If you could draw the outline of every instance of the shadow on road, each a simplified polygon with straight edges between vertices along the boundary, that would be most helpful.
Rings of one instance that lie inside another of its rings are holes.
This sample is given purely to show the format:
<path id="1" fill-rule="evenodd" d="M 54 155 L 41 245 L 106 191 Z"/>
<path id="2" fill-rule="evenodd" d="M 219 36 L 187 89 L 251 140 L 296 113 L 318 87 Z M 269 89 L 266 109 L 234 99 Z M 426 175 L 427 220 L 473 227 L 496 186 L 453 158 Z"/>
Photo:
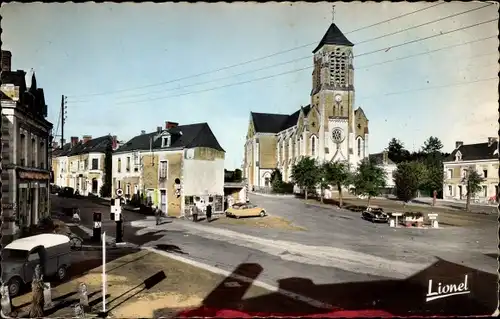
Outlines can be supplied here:
<path id="1" fill-rule="evenodd" d="M 166 252 L 176 253 L 186 255 L 188 255 L 188 253 L 184 252 L 181 248 L 175 245 L 163 244 L 159 244 L 155 245 L 155 248 Z"/>
<path id="2" fill-rule="evenodd" d="M 201 307 L 188 310 L 177 309 L 177 317 L 213 317 L 286 316 L 330 317 L 369 317 L 441 315 L 455 316 L 476 315 L 491 315 L 497 307 L 497 276 L 440 259 L 424 270 L 405 280 L 390 280 L 335 284 L 317 284 L 306 278 L 288 278 L 278 281 L 279 288 L 332 306 L 328 309 L 320 306 L 303 303 L 273 292 L 265 295 L 243 299 L 244 295 L 263 270 L 259 264 L 241 264 L 205 298 Z M 426 295 L 429 290 L 429 280 L 432 280 L 432 292 L 437 291 L 440 282 L 442 287 L 451 284 L 459 284 L 464 281 L 466 274 L 469 293 L 426 302 Z M 155 311 L 155 317 L 175 313 L 175 309 L 164 308 Z M 246 276 L 248 280 L 240 280 L 240 276 Z"/>

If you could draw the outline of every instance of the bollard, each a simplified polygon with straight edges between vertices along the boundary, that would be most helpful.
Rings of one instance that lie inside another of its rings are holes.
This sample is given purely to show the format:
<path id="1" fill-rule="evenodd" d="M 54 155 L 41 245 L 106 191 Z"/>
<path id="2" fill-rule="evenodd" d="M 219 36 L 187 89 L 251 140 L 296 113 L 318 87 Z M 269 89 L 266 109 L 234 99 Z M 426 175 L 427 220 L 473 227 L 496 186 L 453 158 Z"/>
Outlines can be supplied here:
<path id="1" fill-rule="evenodd" d="M 98 242 L 102 241 L 101 240 L 101 233 L 102 221 L 102 217 L 100 212 L 93 212 L 93 219 L 94 223 L 93 230 L 93 235 L 92 237 L 93 241 Z"/>
<path id="2" fill-rule="evenodd" d="M 395 227 L 395 220 L 394 219 L 390 219 L 390 227 Z"/>
<path id="3" fill-rule="evenodd" d="M 2 313 L 5 317 L 10 315 L 12 311 L 12 307 L 8 286 L 2 283 L 1 288 L 0 286 L 1 302 L 1 309 Z"/>

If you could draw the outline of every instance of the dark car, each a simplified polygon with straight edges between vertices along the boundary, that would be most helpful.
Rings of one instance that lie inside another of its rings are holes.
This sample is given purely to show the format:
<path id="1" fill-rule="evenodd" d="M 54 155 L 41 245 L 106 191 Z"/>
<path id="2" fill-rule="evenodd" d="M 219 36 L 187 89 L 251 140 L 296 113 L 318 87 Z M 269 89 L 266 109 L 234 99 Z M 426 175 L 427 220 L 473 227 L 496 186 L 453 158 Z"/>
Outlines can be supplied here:
<path id="1" fill-rule="evenodd" d="M 361 217 L 366 220 L 373 222 L 382 223 L 387 223 L 389 220 L 389 216 L 385 213 L 384 213 L 382 208 L 375 207 L 373 208 L 371 207 L 362 212 L 362 213 Z"/>
<path id="2" fill-rule="evenodd" d="M 62 197 L 74 197 L 75 193 L 73 188 L 71 187 L 64 187 L 59 191 L 58 195 Z"/>
<path id="3" fill-rule="evenodd" d="M 53 194 L 58 194 L 60 192 L 61 188 L 58 186 L 54 184 L 50 184 L 50 193 Z"/>

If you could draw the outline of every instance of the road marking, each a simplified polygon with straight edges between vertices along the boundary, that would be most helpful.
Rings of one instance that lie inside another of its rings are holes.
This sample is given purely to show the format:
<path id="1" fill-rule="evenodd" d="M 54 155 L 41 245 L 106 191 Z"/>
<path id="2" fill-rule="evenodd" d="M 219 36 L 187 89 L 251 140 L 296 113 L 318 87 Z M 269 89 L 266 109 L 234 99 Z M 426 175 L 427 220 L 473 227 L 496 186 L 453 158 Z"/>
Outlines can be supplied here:
<path id="1" fill-rule="evenodd" d="M 285 296 L 298 301 L 306 303 L 314 307 L 324 309 L 331 309 L 336 308 L 331 305 L 305 296 L 286 290 L 277 287 L 258 280 L 254 280 L 247 277 L 231 273 L 231 272 L 221 269 L 187 258 L 150 247 L 143 246 L 141 249 L 150 251 L 164 256 L 202 269 L 217 274 L 228 277 L 251 284 L 270 291 L 279 293 Z"/>

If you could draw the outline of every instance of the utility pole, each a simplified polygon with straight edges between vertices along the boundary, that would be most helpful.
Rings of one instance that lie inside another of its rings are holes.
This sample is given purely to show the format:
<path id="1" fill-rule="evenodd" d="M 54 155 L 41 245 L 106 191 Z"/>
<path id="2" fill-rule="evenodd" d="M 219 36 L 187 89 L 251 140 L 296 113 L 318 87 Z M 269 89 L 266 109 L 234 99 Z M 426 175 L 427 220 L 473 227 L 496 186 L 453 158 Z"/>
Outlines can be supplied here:
<path id="1" fill-rule="evenodd" d="M 66 98 L 63 94 L 61 100 L 61 140 L 61 149 L 64 145 L 64 128 L 66 116 Z"/>

